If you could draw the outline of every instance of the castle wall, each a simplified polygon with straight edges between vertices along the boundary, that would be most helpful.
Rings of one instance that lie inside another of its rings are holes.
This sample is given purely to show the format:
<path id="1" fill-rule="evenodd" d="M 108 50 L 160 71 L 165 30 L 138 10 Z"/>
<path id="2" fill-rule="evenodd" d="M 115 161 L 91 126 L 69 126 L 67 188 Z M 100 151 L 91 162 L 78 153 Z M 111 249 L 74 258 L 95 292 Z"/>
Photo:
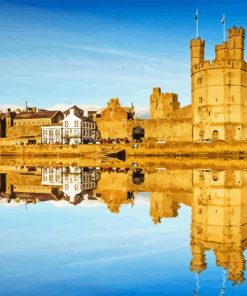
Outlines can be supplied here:
<path id="1" fill-rule="evenodd" d="M 145 135 L 145 139 L 151 139 L 171 141 L 192 141 L 192 119 L 178 120 L 152 120 L 145 120 L 113 121 L 115 122 L 103 120 L 97 121 L 97 127 L 101 134 L 101 137 L 105 139 L 110 138 L 125 138 L 132 139 L 133 128 L 139 126 L 144 128 Z M 188 112 L 189 108 L 184 111 L 185 113 Z M 178 114 L 174 117 L 179 117 L 179 112 Z"/>
<path id="2" fill-rule="evenodd" d="M 190 119 L 191 121 L 192 117 L 192 105 L 189 105 L 178 109 L 174 111 L 170 114 L 170 118 L 171 120 L 175 120 L 182 121 L 180 120 Z"/>
<path id="3" fill-rule="evenodd" d="M 36 139 L 36 140 L 39 144 L 41 141 L 41 126 L 43 126 L 44 125 L 39 125 L 35 124 L 37 125 L 20 125 L 9 127 L 8 127 L 7 131 L 9 140 L 10 139 L 16 139 L 20 140 L 24 143 L 30 139 Z"/>

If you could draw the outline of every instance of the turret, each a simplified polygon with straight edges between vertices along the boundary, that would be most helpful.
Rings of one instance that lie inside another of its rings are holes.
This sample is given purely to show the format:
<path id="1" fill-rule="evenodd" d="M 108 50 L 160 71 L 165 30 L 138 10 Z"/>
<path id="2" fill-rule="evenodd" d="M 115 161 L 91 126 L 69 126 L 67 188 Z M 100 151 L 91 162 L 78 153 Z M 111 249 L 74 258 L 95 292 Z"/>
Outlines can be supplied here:
<path id="1" fill-rule="evenodd" d="M 228 38 L 229 54 L 229 58 L 235 60 L 239 60 L 244 61 L 244 45 L 245 35 L 245 31 L 242 27 L 238 28 L 234 27 L 228 30 Z"/>
<path id="2" fill-rule="evenodd" d="M 190 41 L 191 59 L 191 67 L 192 67 L 199 64 L 204 61 L 204 55 L 205 41 L 200 38 L 195 39 L 197 40 L 193 39 Z"/>
<path id="3" fill-rule="evenodd" d="M 153 87 L 153 92 L 150 97 L 150 113 L 151 119 L 169 119 L 172 112 L 179 109 L 180 108 L 180 104 L 178 100 L 178 95 L 174 93 L 162 93 L 160 88 L 159 87 L 155 87 L 154 89 Z"/>
<path id="4" fill-rule="evenodd" d="M 221 45 L 216 45 L 215 48 L 215 59 L 218 60 L 225 60 L 229 59 L 229 50 L 228 43 L 224 41 Z"/>

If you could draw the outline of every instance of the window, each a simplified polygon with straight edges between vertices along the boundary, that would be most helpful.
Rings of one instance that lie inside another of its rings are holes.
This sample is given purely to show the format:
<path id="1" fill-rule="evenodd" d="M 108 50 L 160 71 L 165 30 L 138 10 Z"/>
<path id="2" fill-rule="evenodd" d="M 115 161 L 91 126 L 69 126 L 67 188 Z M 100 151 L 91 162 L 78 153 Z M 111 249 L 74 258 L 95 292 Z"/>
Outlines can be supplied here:
<path id="1" fill-rule="evenodd" d="M 77 121 L 74 122 L 74 127 L 78 127 L 79 126 L 79 122 Z"/>
<path id="2" fill-rule="evenodd" d="M 200 77 L 197 79 L 197 83 L 200 84 L 202 83 L 202 77 Z"/>
<path id="3" fill-rule="evenodd" d="M 202 97 L 199 97 L 199 103 L 202 103 Z"/>
<path id="4" fill-rule="evenodd" d="M 60 174 L 56 174 L 56 182 L 60 182 Z"/>
<path id="5" fill-rule="evenodd" d="M 65 127 L 68 127 L 69 126 L 69 122 L 67 121 L 65 121 Z"/>
<path id="6" fill-rule="evenodd" d="M 67 184 L 65 184 L 65 190 L 68 190 L 69 189 L 69 185 Z"/>
<path id="7" fill-rule="evenodd" d="M 55 130 L 56 137 L 60 137 L 60 130 L 58 129 Z"/>

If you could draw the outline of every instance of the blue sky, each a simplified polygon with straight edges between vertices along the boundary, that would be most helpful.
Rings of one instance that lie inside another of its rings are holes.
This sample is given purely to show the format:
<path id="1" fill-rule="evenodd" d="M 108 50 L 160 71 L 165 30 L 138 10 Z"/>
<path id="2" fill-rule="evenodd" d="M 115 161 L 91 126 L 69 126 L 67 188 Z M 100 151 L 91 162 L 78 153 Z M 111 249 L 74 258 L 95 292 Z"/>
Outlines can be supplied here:
<path id="1" fill-rule="evenodd" d="M 226 23 L 227 27 L 234 25 L 247 27 L 246 9 L 247 5 L 244 1 L 213 0 L 197 1 L 133 1 L 106 1 L 102 0 L 80 1 L 41 1 L 37 0 L 15 1 L 0 0 L 0 106 L 7 103 L 23 105 L 27 98 L 30 105 L 36 105 L 47 108 L 59 104 L 87 104 L 104 105 L 109 98 L 118 96 L 123 104 L 129 104 L 133 101 L 136 106 L 149 107 L 149 97 L 153 87 L 160 86 L 165 91 L 178 93 L 182 106 L 190 103 L 189 41 L 195 34 L 195 23 L 194 16 L 196 8 L 199 8 L 200 21 L 199 25 L 200 35 L 205 38 L 207 47 L 206 52 L 207 58 L 213 58 L 214 44 L 222 42 L 222 27 L 220 21 L 222 14 L 226 13 Z"/>

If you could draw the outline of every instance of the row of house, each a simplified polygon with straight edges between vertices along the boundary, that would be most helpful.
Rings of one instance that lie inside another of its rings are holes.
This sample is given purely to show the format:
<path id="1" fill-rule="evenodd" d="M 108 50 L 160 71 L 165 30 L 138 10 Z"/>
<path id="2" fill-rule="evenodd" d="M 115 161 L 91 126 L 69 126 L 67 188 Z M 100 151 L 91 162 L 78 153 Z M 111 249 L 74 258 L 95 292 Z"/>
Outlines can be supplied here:
<path id="1" fill-rule="evenodd" d="M 106 107 L 96 111 L 88 111 L 88 116 L 84 116 L 84 111 L 78 107 L 74 106 L 63 112 L 50 110 L 39 109 L 35 107 L 27 107 L 23 110 L 18 109 L 14 111 L 9 110 L 5 113 L 0 113 L 0 137 L 17 144 L 35 144 L 39 143 L 48 144 L 67 144 L 94 143 L 96 139 L 121 138 L 135 138 L 135 124 L 139 126 L 139 122 L 136 123 L 134 119 L 135 111 L 133 104 L 129 107 L 121 106 L 119 98 L 111 98 Z M 126 128 L 129 131 L 126 133 Z"/>
<path id="2" fill-rule="evenodd" d="M 78 144 L 82 143 L 95 142 L 97 134 L 97 126 L 92 118 L 84 115 L 84 111 L 76 106 L 74 106 L 63 112 L 59 111 L 42 110 L 37 108 L 26 107 L 23 111 L 18 109 L 14 111 L 9 110 L 5 113 L 0 113 L 0 138 L 4 138 L 13 141 L 18 144 L 23 143 L 34 144 L 38 143 L 49 144 Z"/>

